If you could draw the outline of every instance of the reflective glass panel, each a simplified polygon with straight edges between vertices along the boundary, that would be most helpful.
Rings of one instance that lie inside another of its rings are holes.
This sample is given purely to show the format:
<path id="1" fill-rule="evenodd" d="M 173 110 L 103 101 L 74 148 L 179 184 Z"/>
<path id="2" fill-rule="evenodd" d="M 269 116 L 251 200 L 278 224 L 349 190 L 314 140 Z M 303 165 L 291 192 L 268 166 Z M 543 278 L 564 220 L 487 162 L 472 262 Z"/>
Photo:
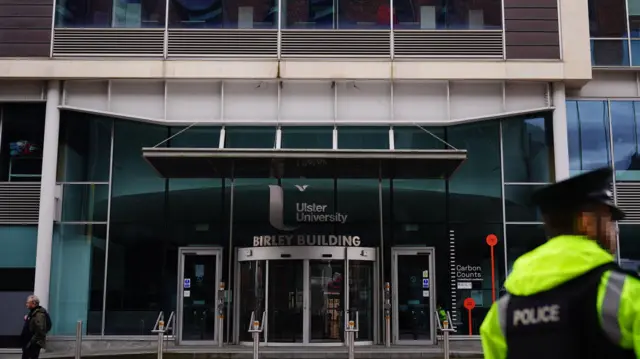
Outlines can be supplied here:
<path id="1" fill-rule="evenodd" d="M 281 127 L 281 148 L 286 149 L 333 149 L 333 127 L 311 127 L 301 126 L 299 127 Z"/>
<path id="2" fill-rule="evenodd" d="M 77 321 L 82 320 L 86 334 L 100 334 L 102 326 L 102 303 L 104 288 L 104 279 L 106 236 L 106 224 L 63 224 L 55 226 L 53 238 L 50 296 L 48 309 L 53 319 L 52 333 L 56 335 L 75 335 Z"/>
<path id="3" fill-rule="evenodd" d="M 607 40 L 591 39 L 591 48 L 592 66 L 601 66 L 605 67 L 612 66 L 629 66 L 630 64 L 629 48 L 627 39 L 613 40 Z"/>
<path id="4" fill-rule="evenodd" d="M 631 47 L 632 66 L 640 66 L 640 40 L 635 39 L 631 39 L 630 41 Z M 637 37 L 640 35 L 634 35 Z"/>
<path id="5" fill-rule="evenodd" d="M 393 126 L 394 140 L 394 148 L 400 150 L 406 150 L 415 149 L 419 150 L 428 149 L 446 149 L 447 145 L 443 142 L 445 137 L 445 131 L 443 127 L 425 127 L 421 128 L 417 126 Z"/>
<path id="6" fill-rule="evenodd" d="M 398 284 L 397 293 L 398 319 L 397 317 L 398 329 L 397 338 L 400 340 L 431 340 L 431 326 L 430 313 L 436 308 L 431 308 L 431 299 L 429 295 L 425 295 L 425 290 L 422 279 L 425 272 L 428 274 L 430 267 L 429 263 L 432 259 L 430 254 L 424 255 L 398 255 L 397 262 L 397 276 L 396 280 Z"/>
<path id="7" fill-rule="evenodd" d="M 166 4 L 165 0 L 58 0 L 56 3 L 56 27 L 87 28 L 159 28 L 164 26 L 165 20 Z"/>
<path id="8" fill-rule="evenodd" d="M 500 156 L 499 122 L 493 121 L 464 125 L 454 126 L 447 128 L 447 142 L 459 149 L 466 149 L 468 154 L 467 160 L 463 162 L 448 182 L 448 213 L 450 221 L 473 222 L 502 222 L 502 182 Z"/>
<path id="9" fill-rule="evenodd" d="M 269 287 L 268 299 L 269 307 L 267 326 L 268 326 L 268 341 L 280 343 L 301 343 L 303 340 L 303 303 L 304 293 L 303 260 L 275 260 L 269 262 L 269 283 L 278 283 Z"/>
<path id="10" fill-rule="evenodd" d="M 610 38 L 627 37 L 626 22 L 626 4 L 625 0 L 588 0 L 589 12 L 590 31 L 591 37 L 600 38 L 598 37 Z"/>
<path id="11" fill-rule="evenodd" d="M 508 272 L 512 271 L 513 264 L 517 258 L 543 244 L 548 240 L 545 232 L 544 225 L 540 224 L 507 224 L 506 229 L 507 237 L 507 250 Z M 502 288 L 500 294 L 504 294 L 504 288 Z"/>
<path id="12" fill-rule="evenodd" d="M 190 285 L 188 289 L 184 288 L 182 307 L 182 340 L 187 341 L 213 341 L 217 339 L 215 335 L 217 321 L 213 318 L 216 318 L 216 293 L 218 288 L 217 259 L 216 255 L 185 254 L 183 265 L 183 279 L 190 279 Z"/>
<path id="13" fill-rule="evenodd" d="M 620 249 L 619 247 L 621 261 L 621 265 L 625 268 L 629 270 L 640 272 L 640 243 L 637 238 L 640 238 L 640 225 L 634 224 L 619 224 L 619 235 Z"/>
<path id="14" fill-rule="evenodd" d="M 170 136 L 174 136 L 168 142 L 168 147 L 181 148 L 218 148 L 220 143 L 220 137 L 221 127 L 205 127 L 192 127 L 186 130 L 181 127 L 170 127 Z"/>
<path id="15" fill-rule="evenodd" d="M 249 126 L 245 127 L 238 126 L 238 127 L 227 126 L 225 129 L 225 148 L 240 148 L 263 149 L 270 149 L 275 148 L 276 132 L 276 127 L 253 127 Z"/>
<path id="16" fill-rule="evenodd" d="M 277 6 L 277 0 L 260 0 L 248 2 L 237 0 L 169 0 L 169 27 L 176 28 L 214 28 L 237 29 L 272 29 L 277 28 L 278 13 Z"/>
<path id="17" fill-rule="evenodd" d="M 109 182 L 110 160 L 111 152 L 112 120 L 86 114 L 69 111 L 61 111 L 61 126 L 59 138 L 58 174 L 58 181 L 71 182 Z"/>
<path id="18" fill-rule="evenodd" d="M 380 149 L 389 150 L 389 127 L 384 126 L 380 127 L 350 126 L 343 126 L 337 128 L 338 134 L 338 149 Z"/>
<path id="19" fill-rule="evenodd" d="M 107 222 L 107 210 L 109 201 L 108 184 L 63 184 L 63 197 L 61 222 Z"/>
<path id="20" fill-rule="evenodd" d="M 310 294 L 310 338 L 311 342 L 338 342 L 343 341 L 344 321 L 345 310 L 350 309 L 344 299 L 344 261 L 326 260 L 313 260 L 309 262 L 310 270 Z"/>
<path id="21" fill-rule="evenodd" d="M 567 101 L 567 116 L 570 168 L 571 174 L 573 175 L 609 165 L 611 164 L 611 158 L 609 144 L 609 124 L 608 107 L 606 101 Z"/>
<path id="22" fill-rule="evenodd" d="M 531 203 L 532 194 L 537 190 L 545 186 L 533 185 L 507 185 L 505 187 L 505 202 L 506 222 L 537 222 L 542 220 L 539 210 Z"/>
<path id="23" fill-rule="evenodd" d="M 446 0 L 436 2 L 428 1 L 394 0 L 394 4 L 396 15 L 394 19 L 394 28 L 401 29 L 423 29 L 427 30 L 440 29 L 447 29 L 456 30 L 467 29 L 476 30 L 501 29 L 502 25 L 502 5 L 501 1 L 495 0 L 491 0 L 479 2 Z"/>
<path id="24" fill-rule="evenodd" d="M 481 324 L 493 303 L 492 291 L 495 290 L 496 298 L 499 298 L 499 291 L 505 277 L 504 262 L 504 239 L 502 235 L 502 224 L 475 224 L 463 225 L 451 224 L 449 236 L 454 238 L 455 272 L 451 273 L 456 277 L 455 282 L 457 289 L 456 293 L 452 293 L 452 312 L 453 320 L 459 329 L 455 334 L 462 335 L 477 335 Z M 486 237 L 490 234 L 497 235 L 498 241 L 494 248 L 494 256 L 492 262 L 491 249 L 487 244 Z M 470 298 L 475 301 L 475 308 L 469 312 L 463 305 L 464 301 Z M 495 271 L 495 282 L 492 284 L 492 267 Z"/>
<path id="25" fill-rule="evenodd" d="M 640 180 L 640 155 L 639 151 L 640 141 L 640 128 L 638 128 L 638 115 L 640 115 L 640 103 L 628 101 L 611 101 L 611 120 L 616 177 L 616 181 L 627 181 Z"/>
<path id="26" fill-rule="evenodd" d="M 349 269 L 349 302 L 348 307 L 351 318 L 357 317 L 359 326 L 359 330 L 356 334 L 356 340 L 363 341 L 373 341 L 373 332 L 375 323 L 373 318 L 374 310 L 373 302 L 375 293 L 373 285 L 374 267 L 374 262 L 351 260 L 348 261 Z"/>
<path id="27" fill-rule="evenodd" d="M 640 0 L 626 0 L 627 4 L 627 13 L 629 21 L 630 35 L 631 38 L 640 38 Z"/>
<path id="28" fill-rule="evenodd" d="M 239 263 L 240 271 L 240 315 L 239 319 L 240 327 L 239 333 L 241 341 L 253 341 L 253 334 L 246 330 L 251 320 L 251 313 L 255 313 L 256 319 L 260 320 L 263 314 L 266 310 L 265 304 L 266 282 L 266 261 L 248 261 Z M 264 339 L 264 331 L 259 334 L 262 342 Z"/>
<path id="29" fill-rule="evenodd" d="M 504 182 L 533 182 L 544 183 L 551 180 L 551 164 L 553 164 L 553 139 L 551 117 L 538 117 L 527 119 L 502 120 L 503 161 L 504 167 Z"/>

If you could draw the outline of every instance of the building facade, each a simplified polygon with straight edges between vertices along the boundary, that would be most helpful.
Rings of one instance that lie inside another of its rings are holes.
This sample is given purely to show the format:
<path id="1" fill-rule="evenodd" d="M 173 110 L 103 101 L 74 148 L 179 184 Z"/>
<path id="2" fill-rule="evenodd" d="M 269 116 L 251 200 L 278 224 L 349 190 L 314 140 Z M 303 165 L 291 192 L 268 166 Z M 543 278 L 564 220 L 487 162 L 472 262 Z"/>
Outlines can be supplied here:
<path id="1" fill-rule="evenodd" d="M 391 345 L 435 343 L 437 306 L 450 311 L 459 339 L 477 338 L 478 328 L 492 302 L 503 293 L 502 284 L 515 258 L 546 241 L 538 212 L 527 201 L 536 188 L 605 163 L 616 166 L 616 201 L 631 213 L 629 220 L 620 224 L 620 260 L 631 267 L 640 257 L 634 238 L 636 178 L 633 165 L 637 143 L 634 99 L 640 96 L 639 83 L 629 61 L 625 71 L 592 70 L 600 40 L 588 29 L 595 10 L 581 1 L 405 1 L 180 0 L 27 0 L 0 3 L 0 35 L 0 295 L 0 345 L 14 347 L 22 322 L 24 296 L 35 291 L 53 316 L 52 346 L 74 336 L 78 319 L 88 341 L 152 343 L 151 333 L 161 313 L 175 320 L 172 333 L 178 345 L 251 342 L 247 330 L 252 314 L 266 323 L 261 339 L 267 345 L 344 345 L 344 326 L 349 319 L 359 322 L 358 345 L 382 344 L 386 339 L 385 302 L 389 297 Z"/>

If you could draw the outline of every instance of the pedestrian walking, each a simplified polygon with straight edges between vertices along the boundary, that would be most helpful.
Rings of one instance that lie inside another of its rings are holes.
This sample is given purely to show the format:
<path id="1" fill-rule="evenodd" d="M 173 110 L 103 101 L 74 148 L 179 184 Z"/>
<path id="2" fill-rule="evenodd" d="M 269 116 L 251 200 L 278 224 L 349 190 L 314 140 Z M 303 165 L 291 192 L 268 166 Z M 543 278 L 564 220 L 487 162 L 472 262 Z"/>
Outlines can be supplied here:
<path id="1" fill-rule="evenodd" d="M 41 349 L 45 349 L 47 332 L 51 329 L 51 320 L 49 314 L 44 308 L 40 306 L 40 301 L 38 297 L 34 295 L 30 295 L 27 299 L 26 306 L 29 312 L 24 319 L 24 323 L 21 335 L 22 355 L 22 359 L 38 359 L 40 354 Z"/>
<path id="2" fill-rule="evenodd" d="M 624 213 L 616 207 L 610 190 L 612 169 L 603 168 L 547 186 L 534 194 L 533 203 L 539 207 L 550 239 L 546 243 L 517 259 L 505 283 L 506 293 L 491 308 L 480 328 L 485 359 L 563 359 L 640 358 L 640 280 L 635 273 L 626 272 L 617 265 L 612 254 L 617 250 L 615 222 L 624 218 Z"/>

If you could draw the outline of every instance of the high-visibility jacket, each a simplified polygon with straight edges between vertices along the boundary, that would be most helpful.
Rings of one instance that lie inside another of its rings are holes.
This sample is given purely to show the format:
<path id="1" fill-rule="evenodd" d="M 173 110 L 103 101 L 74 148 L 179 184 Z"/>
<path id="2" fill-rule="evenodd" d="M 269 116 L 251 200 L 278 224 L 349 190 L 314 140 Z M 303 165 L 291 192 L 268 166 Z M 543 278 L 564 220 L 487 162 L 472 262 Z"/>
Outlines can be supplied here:
<path id="1" fill-rule="evenodd" d="M 603 249 L 594 241 L 582 236 L 558 236 L 530 252 L 523 255 L 514 263 L 512 272 L 508 277 L 505 283 L 507 294 L 492 306 L 480 328 L 484 358 L 489 359 L 508 359 L 507 320 L 504 313 L 510 295 L 520 297 L 535 296 L 555 289 L 604 265 L 615 262 L 613 256 Z M 640 279 L 612 270 L 605 270 L 596 286 L 597 290 L 594 310 L 599 320 L 600 329 L 611 342 L 622 349 L 627 349 L 640 359 Z M 533 343 L 542 346 L 549 343 L 535 343 L 535 338 L 531 338 Z"/>

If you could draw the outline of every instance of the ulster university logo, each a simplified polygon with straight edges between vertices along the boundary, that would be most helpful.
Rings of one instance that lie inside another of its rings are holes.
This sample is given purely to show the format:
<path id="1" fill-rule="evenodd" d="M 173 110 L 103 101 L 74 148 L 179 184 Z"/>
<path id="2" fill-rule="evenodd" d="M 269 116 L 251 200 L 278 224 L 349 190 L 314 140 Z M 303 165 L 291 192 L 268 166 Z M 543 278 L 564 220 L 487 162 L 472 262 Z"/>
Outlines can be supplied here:
<path id="1" fill-rule="evenodd" d="M 298 228 L 297 226 L 286 226 L 284 223 L 284 195 L 282 187 L 277 185 L 269 185 L 269 221 L 272 227 L 279 230 L 284 231 L 292 231 Z M 305 184 L 304 189 L 308 188 Z"/>
<path id="2" fill-rule="evenodd" d="M 349 215 L 338 212 L 333 213 L 328 209 L 329 205 L 320 203 L 308 202 L 295 202 L 295 218 L 297 223 L 334 223 L 345 224 Z M 278 185 L 269 185 L 269 221 L 272 227 L 281 231 L 293 231 L 300 226 L 287 226 L 284 222 L 284 195 L 283 188 Z M 305 192 L 309 186 L 307 185 L 295 185 L 299 192 Z"/>

